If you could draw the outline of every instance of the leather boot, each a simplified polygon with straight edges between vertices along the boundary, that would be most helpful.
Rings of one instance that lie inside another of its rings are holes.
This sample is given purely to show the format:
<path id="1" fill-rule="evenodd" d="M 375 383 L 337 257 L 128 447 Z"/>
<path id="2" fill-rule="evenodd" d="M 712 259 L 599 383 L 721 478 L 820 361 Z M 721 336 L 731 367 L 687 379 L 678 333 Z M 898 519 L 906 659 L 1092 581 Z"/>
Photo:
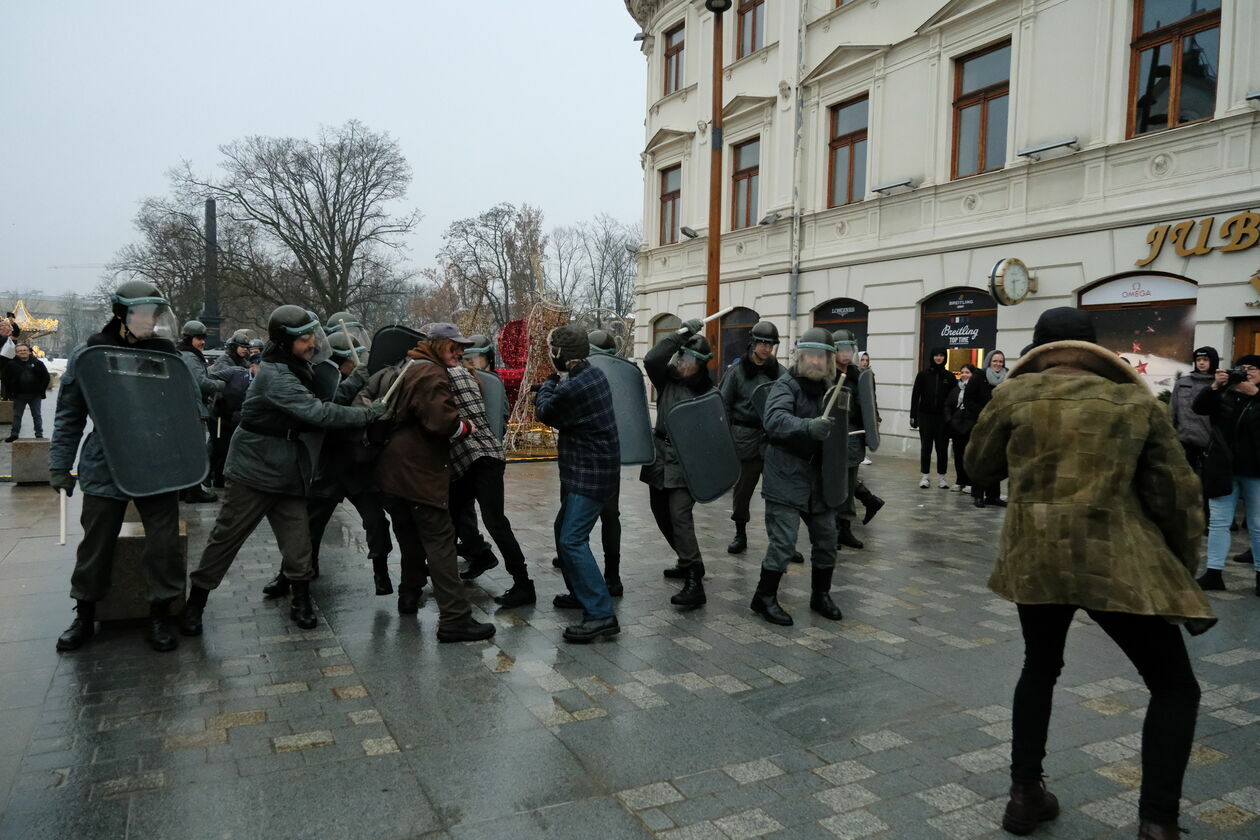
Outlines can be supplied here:
<path id="1" fill-rule="evenodd" d="M 619 557 L 605 557 L 604 579 L 611 597 L 622 597 L 624 593 L 624 588 L 619 575 L 619 571 L 620 561 Z"/>
<path id="2" fill-rule="evenodd" d="M 842 620 L 842 612 L 831 598 L 830 593 L 834 571 L 834 567 L 821 568 L 816 566 L 812 568 L 810 609 L 826 618 L 833 620 Z"/>
<path id="3" fill-rule="evenodd" d="M 394 590 L 390 577 L 388 567 L 388 557 L 371 557 L 375 587 L 375 595 L 382 596 L 393 594 Z"/>
<path id="4" fill-rule="evenodd" d="M 620 628 L 615 616 L 602 619 L 585 620 L 580 624 L 566 627 L 563 633 L 564 641 L 578 643 L 590 643 L 601 637 L 610 637 L 619 633 Z"/>
<path id="5" fill-rule="evenodd" d="M 701 607 L 708 601 L 703 587 L 702 580 L 704 573 L 704 567 L 702 562 L 697 561 L 687 568 L 687 576 L 682 590 L 670 598 L 671 604 L 690 610 Z"/>
<path id="6" fill-rule="evenodd" d="M 262 588 L 263 594 L 268 598 L 281 598 L 287 596 L 290 590 L 290 583 L 282 571 L 277 573 L 276 577 Z"/>
<path id="7" fill-rule="evenodd" d="M 746 526 L 745 522 L 736 522 L 736 533 L 734 538 L 730 543 L 727 548 L 728 553 L 735 554 L 741 554 L 747 549 Z"/>
<path id="8" fill-rule="evenodd" d="M 858 549 L 864 548 L 864 543 L 856 538 L 852 531 L 850 520 L 842 518 L 837 519 L 838 533 L 837 545 Z"/>
<path id="9" fill-rule="evenodd" d="M 1032 832 L 1039 823 L 1052 820 L 1059 815 L 1059 804 L 1057 798 L 1046 790 L 1044 781 L 1033 783 L 1011 782 L 1010 796 L 1002 821 L 1002 827 L 1008 832 L 1018 835 L 1026 835 Z"/>
<path id="10" fill-rule="evenodd" d="M 59 637 L 56 643 L 56 650 L 61 651 L 70 651 L 79 648 L 93 636 L 95 631 L 95 619 L 96 601 L 76 600 L 76 616 L 70 626 Z"/>
<path id="11" fill-rule="evenodd" d="M 673 567 L 669 567 L 663 570 L 663 577 L 670 579 L 684 579 L 686 576 L 686 569 L 678 563 Z"/>
<path id="12" fill-rule="evenodd" d="M 462 580 L 473 580 L 485 572 L 499 565 L 499 560 L 491 549 L 487 548 L 480 554 L 469 558 L 466 570 L 459 575 Z"/>
<path id="13" fill-rule="evenodd" d="M 865 514 L 862 521 L 864 525 L 870 522 L 886 504 L 883 499 L 871 493 L 868 499 L 863 500 L 865 510 Z"/>
<path id="14" fill-rule="evenodd" d="M 193 585 L 190 591 L 179 628 L 181 634 L 187 636 L 202 636 L 203 628 L 202 622 L 204 609 L 210 591 Z"/>
<path id="15" fill-rule="evenodd" d="M 510 608 L 534 604 L 537 600 L 535 586 L 532 580 L 528 579 L 516 582 L 502 595 L 494 597 L 495 603 L 503 607 Z"/>
<path id="16" fill-rule="evenodd" d="M 175 650 L 179 646 L 169 614 L 171 599 L 165 600 L 151 602 L 148 621 L 146 627 L 145 638 L 148 643 L 155 651 L 164 652 Z"/>
<path id="17" fill-rule="evenodd" d="M 1224 591 L 1226 587 L 1223 580 L 1221 570 L 1211 569 L 1206 569 L 1203 575 L 1196 578 L 1196 582 L 1203 591 Z"/>
<path id="18" fill-rule="evenodd" d="M 777 592 L 783 573 L 762 568 L 759 582 L 750 604 L 751 611 L 760 615 L 768 622 L 782 626 L 790 626 L 794 623 L 792 618 L 781 606 L 777 601 Z"/>
<path id="19" fill-rule="evenodd" d="M 404 586 L 400 584 L 398 589 L 397 612 L 402 615 L 415 615 L 423 604 L 423 591 L 421 587 Z"/>
<path id="20" fill-rule="evenodd" d="M 1142 819 L 1139 824 L 1138 840 L 1179 840 L 1182 832 L 1176 822 L 1169 824 L 1164 824 Z"/>
<path id="21" fill-rule="evenodd" d="M 310 596 L 310 581 L 291 581 L 291 587 L 292 597 L 290 611 L 291 618 L 301 629 L 312 629 L 317 626 L 317 622 Z"/>
<path id="22" fill-rule="evenodd" d="M 495 624 L 478 622 L 469 615 L 459 624 L 445 628 L 438 628 L 437 636 L 439 643 L 450 643 L 485 640 L 494 636 L 496 631 Z"/>

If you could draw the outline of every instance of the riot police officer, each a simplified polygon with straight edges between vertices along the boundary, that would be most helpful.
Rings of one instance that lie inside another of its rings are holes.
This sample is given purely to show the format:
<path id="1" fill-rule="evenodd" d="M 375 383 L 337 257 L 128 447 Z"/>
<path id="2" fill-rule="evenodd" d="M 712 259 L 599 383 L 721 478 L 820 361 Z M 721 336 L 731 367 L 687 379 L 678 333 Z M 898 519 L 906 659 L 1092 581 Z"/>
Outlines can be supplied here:
<path id="1" fill-rule="evenodd" d="M 203 422 L 209 427 L 211 420 L 210 406 L 213 400 L 224 388 L 226 383 L 222 380 L 208 376 L 207 363 L 203 354 L 207 337 L 206 326 L 200 320 L 190 320 L 181 327 L 181 340 L 178 346 L 180 354 L 198 386 L 202 398 L 197 405 Z M 198 485 L 180 492 L 181 501 L 195 503 L 212 502 L 217 501 L 217 495 Z"/>
<path id="2" fill-rule="evenodd" d="M 90 412 L 77 376 L 77 362 L 85 349 L 102 345 L 158 351 L 178 356 L 173 341 L 176 323 L 169 304 L 155 285 L 143 280 L 130 280 L 117 287 L 111 298 L 113 319 L 71 354 L 61 381 L 49 458 L 51 488 L 72 494 L 77 482 L 71 471 L 78 453 L 78 485 L 84 494 L 81 519 L 84 535 L 77 549 L 70 596 L 76 600 L 76 618 L 55 643 L 58 651 L 76 650 L 94 635 L 96 604 L 106 596 L 111 584 L 114 548 L 129 501 L 135 503 L 146 531 L 143 554 L 150 606 L 145 639 L 157 651 L 171 651 L 178 645 L 168 617 L 171 603 L 184 592 L 184 565 L 180 550 L 178 493 L 169 492 L 132 499 L 115 484 L 100 437 L 107 433 L 125 445 L 127 429 L 104 429 L 94 416 L 94 428 L 79 447 Z M 151 457 L 151 453 L 135 452 L 137 458 Z M 126 394 L 118 393 L 116 399 L 130 399 Z"/>
<path id="3" fill-rule="evenodd" d="M 740 463 L 740 478 L 734 489 L 732 516 L 736 529 L 735 537 L 726 549 L 733 554 L 743 553 L 747 546 L 746 526 L 750 518 L 749 504 L 762 472 L 766 443 L 761 414 L 753 397 L 755 391 L 764 384 L 774 381 L 787 374 L 774 356 L 780 340 L 777 327 L 770 321 L 761 321 L 752 327 L 748 348 L 742 357 L 728 368 L 719 387 L 732 427 L 732 433 Z"/>
<path id="4" fill-rule="evenodd" d="M 197 569 L 191 575 L 192 587 L 180 632 L 190 636 L 202 633 L 202 615 L 210 591 L 218 587 L 242 546 L 265 516 L 269 520 L 282 556 L 282 571 L 292 584 L 291 618 L 304 630 L 316 626 L 308 585 L 313 575 L 306 497 L 313 474 L 312 454 L 303 434 L 328 429 L 362 426 L 385 411 L 383 403 L 359 408 L 324 401 L 313 392 L 315 373 L 311 363 L 324 360 L 331 353 L 323 329 L 310 312 L 296 305 L 283 305 L 272 311 L 268 324 L 269 339 L 258 374 L 247 395 L 241 413 L 241 424 L 230 445 L 225 474 L 232 480 Z"/>
<path id="5" fill-rule="evenodd" d="M 238 328 L 225 343 L 224 352 L 211 367 L 209 375 L 224 382 L 225 386 L 212 408 L 210 482 L 213 487 L 224 488 L 224 468 L 231 439 L 238 425 L 240 411 L 252 374 L 250 368 L 250 356 L 251 338 L 248 331 Z"/>

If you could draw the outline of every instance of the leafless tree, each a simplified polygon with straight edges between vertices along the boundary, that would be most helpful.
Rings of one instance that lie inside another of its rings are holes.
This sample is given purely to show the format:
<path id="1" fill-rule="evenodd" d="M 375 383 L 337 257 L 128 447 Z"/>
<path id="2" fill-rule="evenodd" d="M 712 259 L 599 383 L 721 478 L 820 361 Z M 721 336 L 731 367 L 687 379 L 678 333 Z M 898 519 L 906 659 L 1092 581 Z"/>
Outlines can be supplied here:
<path id="1" fill-rule="evenodd" d="M 253 223 L 264 238 L 283 246 L 286 258 L 273 260 L 282 268 L 253 277 L 258 295 L 275 303 L 306 301 L 321 313 L 374 306 L 397 293 L 399 277 L 396 254 L 421 217 L 417 209 L 395 216 L 388 206 L 404 198 L 413 174 L 397 142 L 386 133 L 375 133 L 359 122 L 352 120 L 339 127 L 322 129 L 315 142 L 297 138 L 252 136 L 222 146 L 224 178 L 218 181 L 197 177 L 188 162 L 172 173 L 185 190 L 217 199 L 231 219 Z M 295 279 L 308 297 L 295 299 Z"/>
<path id="2" fill-rule="evenodd" d="M 637 267 L 635 256 L 626 248 L 629 243 L 637 244 L 639 240 L 635 231 L 607 214 L 601 213 L 592 220 L 579 226 L 583 262 L 590 277 L 591 296 L 590 303 L 593 309 L 608 309 L 623 315 L 629 314 L 632 308 Z"/>
<path id="3" fill-rule="evenodd" d="M 590 298 L 589 277 L 581 260 L 583 249 L 582 232 L 578 227 L 566 226 L 554 229 L 550 236 L 546 254 L 547 286 L 548 295 L 571 310 L 579 310 L 586 307 Z"/>
<path id="4" fill-rule="evenodd" d="M 443 235 L 444 243 L 437 256 L 445 274 L 458 290 L 463 306 L 473 306 L 482 303 L 488 308 L 491 322 L 496 330 L 515 318 L 523 317 L 529 303 L 539 298 L 546 287 L 542 265 L 548 240 L 541 230 L 542 215 L 538 209 L 525 204 L 520 207 L 505 203 L 496 206 L 478 216 L 454 221 Z"/>

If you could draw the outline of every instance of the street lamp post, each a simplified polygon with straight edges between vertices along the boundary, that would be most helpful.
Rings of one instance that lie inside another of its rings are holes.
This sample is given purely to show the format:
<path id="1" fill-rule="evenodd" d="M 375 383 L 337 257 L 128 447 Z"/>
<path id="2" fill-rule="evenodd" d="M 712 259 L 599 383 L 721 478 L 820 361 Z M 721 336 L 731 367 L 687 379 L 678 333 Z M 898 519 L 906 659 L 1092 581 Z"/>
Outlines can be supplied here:
<path id="1" fill-rule="evenodd" d="M 723 103 L 723 33 L 724 13 L 732 7 L 732 0 L 706 0 L 705 8 L 714 14 L 714 33 L 712 66 L 711 151 L 709 190 L 709 210 L 707 247 L 706 312 L 711 314 L 720 310 L 720 283 L 721 202 L 723 146 L 722 111 Z M 707 323 L 706 336 L 712 348 L 718 348 L 720 329 L 719 320 Z M 714 359 L 720 358 L 721 353 L 714 353 Z"/>

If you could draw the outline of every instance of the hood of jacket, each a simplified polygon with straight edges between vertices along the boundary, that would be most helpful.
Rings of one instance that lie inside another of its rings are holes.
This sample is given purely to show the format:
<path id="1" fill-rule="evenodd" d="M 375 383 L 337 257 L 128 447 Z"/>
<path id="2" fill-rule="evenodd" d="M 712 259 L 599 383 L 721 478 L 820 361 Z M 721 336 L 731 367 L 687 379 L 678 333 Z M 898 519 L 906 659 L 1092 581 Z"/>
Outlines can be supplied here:
<path id="1" fill-rule="evenodd" d="M 1094 343 L 1075 340 L 1064 340 L 1041 345 L 1030 350 L 1020 359 L 1011 373 L 1012 378 L 1029 373 L 1051 373 L 1069 375 L 1087 373 L 1103 377 L 1117 383 L 1145 386 L 1143 381 L 1134 369 L 1114 353 Z"/>
<path id="2" fill-rule="evenodd" d="M 1195 350 L 1191 360 L 1195 360 L 1200 356 L 1208 356 L 1210 363 L 1210 367 L 1206 376 L 1210 378 L 1214 378 L 1215 371 L 1220 367 L 1220 357 L 1218 351 L 1214 348 L 1210 346 L 1204 346 L 1196 349 Z M 1192 373 L 1199 373 L 1193 367 Z"/>

